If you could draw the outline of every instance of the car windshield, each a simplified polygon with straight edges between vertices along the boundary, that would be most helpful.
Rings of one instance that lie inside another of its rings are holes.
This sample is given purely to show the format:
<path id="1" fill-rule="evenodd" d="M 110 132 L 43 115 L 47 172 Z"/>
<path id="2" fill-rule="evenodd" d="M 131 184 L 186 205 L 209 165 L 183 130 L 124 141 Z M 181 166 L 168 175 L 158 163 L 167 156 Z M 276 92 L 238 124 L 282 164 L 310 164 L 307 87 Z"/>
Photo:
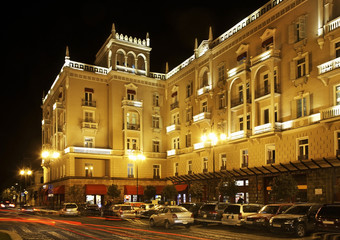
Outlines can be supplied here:
<path id="1" fill-rule="evenodd" d="M 67 208 L 77 208 L 77 205 L 73 204 L 68 204 L 64 207 Z"/>
<path id="2" fill-rule="evenodd" d="M 180 207 L 176 208 L 170 208 L 170 212 L 172 213 L 187 212 L 187 211 L 188 210 L 183 207 Z"/>
<path id="3" fill-rule="evenodd" d="M 252 212 L 257 213 L 261 208 L 260 206 L 252 205 L 247 205 L 243 206 L 243 212 L 247 213 L 251 213 Z"/>
<path id="4" fill-rule="evenodd" d="M 259 213 L 266 214 L 276 214 L 277 210 L 278 212 L 279 206 L 264 206 L 260 211 Z"/>
<path id="5" fill-rule="evenodd" d="M 219 204 L 218 206 L 218 210 L 222 210 L 226 208 L 227 206 L 227 204 Z"/>
<path id="6" fill-rule="evenodd" d="M 203 205 L 201 208 L 202 211 L 211 211 L 215 210 L 215 205 L 210 204 L 205 204 L 207 205 Z"/>
<path id="7" fill-rule="evenodd" d="M 320 213 L 319 211 L 318 216 L 323 217 L 327 217 L 338 218 L 340 215 L 340 206 L 329 206 L 321 208 Z"/>
<path id="8" fill-rule="evenodd" d="M 303 215 L 307 214 L 309 209 L 310 209 L 310 206 L 294 206 L 290 208 L 284 213 L 287 214 L 292 214 Z"/>
<path id="9" fill-rule="evenodd" d="M 133 208 L 130 206 L 121 206 L 121 210 L 130 210 Z"/>
<path id="10" fill-rule="evenodd" d="M 240 206 L 238 205 L 230 205 L 225 209 L 224 213 L 231 214 L 239 214 L 240 212 Z"/>

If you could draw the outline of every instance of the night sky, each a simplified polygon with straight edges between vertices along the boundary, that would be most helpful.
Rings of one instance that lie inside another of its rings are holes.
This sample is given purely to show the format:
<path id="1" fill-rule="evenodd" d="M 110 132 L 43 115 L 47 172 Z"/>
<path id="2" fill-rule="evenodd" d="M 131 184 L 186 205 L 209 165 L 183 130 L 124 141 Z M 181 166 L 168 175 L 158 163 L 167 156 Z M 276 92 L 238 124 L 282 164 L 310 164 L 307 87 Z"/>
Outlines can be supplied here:
<path id="1" fill-rule="evenodd" d="M 10 1 L 2 5 L 1 16 L 1 40 L 2 53 L 1 80 L 2 90 L 0 96 L 1 103 L 0 158 L 1 163 L 0 174 L 0 190 L 5 187 L 9 187 L 17 182 L 19 169 L 25 166 L 35 168 L 40 167 L 41 135 L 41 106 L 43 93 L 48 91 L 59 72 L 64 62 L 66 45 L 69 46 L 71 60 L 93 64 L 95 59 L 95 55 L 111 32 L 112 22 L 116 27 L 116 32 L 130 36 L 145 39 L 147 31 L 151 41 L 151 71 L 165 73 L 165 63 L 168 62 L 170 71 L 193 54 L 195 38 L 199 39 L 198 44 L 203 40 L 208 39 L 209 26 L 212 26 L 214 40 L 223 33 L 267 2 L 263 0 L 251 1 L 234 1 L 238 3 L 231 6 L 231 1 L 221 2 L 208 2 L 209 6 L 197 1 L 189 3 L 182 1 L 156 1 L 156 5 L 144 0 L 145 6 L 136 1 L 123 1 L 83 1 L 75 3 L 59 1 Z"/>

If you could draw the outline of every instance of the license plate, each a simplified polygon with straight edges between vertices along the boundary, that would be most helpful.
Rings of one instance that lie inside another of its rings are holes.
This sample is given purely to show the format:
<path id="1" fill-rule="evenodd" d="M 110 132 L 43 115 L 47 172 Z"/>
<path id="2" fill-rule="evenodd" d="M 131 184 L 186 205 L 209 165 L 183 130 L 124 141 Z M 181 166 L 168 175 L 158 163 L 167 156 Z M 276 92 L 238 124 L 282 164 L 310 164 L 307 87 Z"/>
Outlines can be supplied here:
<path id="1" fill-rule="evenodd" d="M 323 224 L 334 224 L 334 222 L 332 221 L 323 221 Z"/>
<path id="2" fill-rule="evenodd" d="M 273 227 L 277 227 L 280 228 L 282 226 L 279 224 L 273 224 Z"/>
<path id="3" fill-rule="evenodd" d="M 207 214 L 205 214 L 204 213 L 203 218 L 207 218 Z"/>

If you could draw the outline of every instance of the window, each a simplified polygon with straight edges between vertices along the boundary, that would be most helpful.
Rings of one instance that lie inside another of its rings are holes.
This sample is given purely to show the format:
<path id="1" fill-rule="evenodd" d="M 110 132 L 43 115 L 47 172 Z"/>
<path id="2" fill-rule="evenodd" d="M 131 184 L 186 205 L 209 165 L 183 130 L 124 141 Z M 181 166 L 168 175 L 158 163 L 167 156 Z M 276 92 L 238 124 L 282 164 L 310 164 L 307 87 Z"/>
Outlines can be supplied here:
<path id="1" fill-rule="evenodd" d="M 138 139 L 136 138 L 127 138 L 127 149 L 133 150 L 137 150 L 138 148 Z"/>
<path id="2" fill-rule="evenodd" d="M 221 163 L 221 170 L 226 170 L 226 165 L 227 159 L 226 154 L 222 154 L 220 155 Z"/>
<path id="3" fill-rule="evenodd" d="M 306 16 L 300 16 L 296 21 L 289 25 L 288 34 L 288 40 L 290 44 L 298 42 L 306 38 Z"/>
<path id="4" fill-rule="evenodd" d="M 225 67 L 223 63 L 219 68 L 218 66 L 218 79 L 219 83 L 220 81 L 224 81 L 225 79 Z"/>
<path id="5" fill-rule="evenodd" d="M 296 100 L 297 118 L 305 116 L 307 116 L 307 110 L 306 101 L 306 97 L 302 97 L 304 98 L 300 98 Z"/>
<path id="6" fill-rule="evenodd" d="M 238 86 L 238 98 L 240 103 L 243 103 L 243 85 L 242 84 Z"/>
<path id="7" fill-rule="evenodd" d="M 132 89 L 127 89 L 127 100 L 131 100 L 132 101 L 136 100 L 136 91 Z"/>
<path id="8" fill-rule="evenodd" d="M 192 172 L 192 160 L 189 160 L 188 163 L 187 167 L 188 169 L 188 174 L 191 174 Z"/>
<path id="9" fill-rule="evenodd" d="M 154 93 L 153 96 L 153 106 L 155 107 L 159 107 L 159 94 L 158 93 Z"/>
<path id="10" fill-rule="evenodd" d="M 157 129 L 160 128 L 160 118 L 157 116 L 153 116 L 152 119 L 152 127 Z"/>
<path id="11" fill-rule="evenodd" d="M 209 158 L 205 157 L 203 159 L 203 172 L 208 172 L 208 159 Z"/>
<path id="12" fill-rule="evenodd" d="M 189 82 L 191 83 L 187 84 L 186 89 L 186 96 L 187 98 L 191 96 L 193 93 L 193 82 Z"/>
<path id="13" fill-rule="evenodd" d="M 239 131 L 242 131 L 244 129 L 243 126 L 243 117 L 239 117 Z"/>
<path id="14" fill-rule="evenodd" d="M 92 177 L 93 175 L 93 164 L 85 163 L 85 176 L 88 177 Z"/>
<path id="15" fill-rule="evenodd" d="M 89 88 L 85 88 L 85 94 L 84 105 L 87 106 L 93 106 L 93 91 L 94 93 L 93 89 Z"/>
<path id="16" fill-rule="evenodd" d="M 269 83 L 269 76 L 267 72 L 266 75 L 265 73 L 262 77 L 263 83 L 264 96 L 265 95 L 269 94 L 270 90 Z"/>
<path id="17" fill-rule="evenodd" d="M 172 114 L 172 124 L 180 124 L 180 117 L 179 113 L 176 113 Z"/>
<path id="18" fill-rule="evenodd" d="M 138 130 L 139 128 L 139 114 L 136 112 L 127 112 L 127 129 L 132 130 Z"/>
<path id="19" fill-rule="evenodd" d="M 339 85 L 335 87 L 335 105 L 340 105 L 340 85 Z"/>
<path id="20" fill-rule="evenodd" d="M 269 144 L 271 145 L 266 145 L 266 162 L 267 164 L 271 164 L 275 163 L 275 145 L 273 144 Z"/>
<path id="21" fill-rule="evenodd" d="M 191 106 L 187 108 L 186 111 L 186 122 L 190 122 L 192 119 L 193 113 L 193 109 Z"/>
<path id="22" fill-rule="evenodd" d="M 296 86 L 300 84 L 306 83 L 305 80 L 306 82 L 305 78 L 309 76 L 309 54 L 310 53 L 306 52 L 293 59 L 290 64 L 290 76 L 291 80 L 300 80 L 295 83 L 295 87 Z M 303 79 L 298 79 L 301 78 Z"/>
<path id="23" fill-rule="evenodd" d="M 336 42 L 338 43 L 335 43 L 335 54 L 336 56 L 334 57 L 339 58 L 340 56 L 340 42 Z"/>
<path id="24" fill-rule="evenodd" d="M 306 75 L 306 59 L 304 58 L 300 58 L 302 59 L 297 60 L 297 78 L 298 78 L 302 77 Z"/>
<path id="25" fill-rule="evenodd" d="M 134 176 L 134 164 L 130 163 L 128 163 L 128 177 L 133 178 Z"/>
<path id="26" fill-rule="evenodd" d="M 219 109 L 223 109 L 225 107 L 226 103 L 225 98 L 225 94 L 220 94 L 218 95 L 218 99 L 219 103 L 218 101 Z"/>
<path id="27" fill-rule="evenodd" d="M 206 73 L 205 71 L 202 77 L 201 88 L 206 87 L 204 86 L 209 86 L 208 74 L 207 70 Z"/>
<path id="28" fill-rule="evenodd" d="M 207 101 L 203 101 L 201 104 L 201 112 L 208 112 L 208 102 Z"/>
<path id="29" fill-rule="evenodd" d="M 191 145 L 191 133 L 187 133 L 189 134 L 186 134 L 186 147 L 190 147 Z"/>
<path id="30" fill-rule="evenodd" d="M 336 132 L 336 147 L 335 145 L 336 152 L 336 156 L 339 156 L 340 154 L 340 132 Z"/>
<path id="31" fill-rule="evenodd" d="M 153 165 L 153 178 L 159 179 L 160 177 L 160 165 Z"/>
<path id="32" fill-rule="evenodd" d="M 152 144 L 153 148 L 153 152 L 160 152 L 160 142 L 157 140 L 153 140 Z"/>
<path id="33" fill-rule="evenodd" d="M 84 111 L 84 121 L 87 122 L 94 122 L 94 112 L 92 111 Z"/>
<path id="34" fill-rule="evenodd" d="M 94 137 L 85 137 L 84 140 L 84 147 L 91 148 L 95 147 L 94 146 Z"/>
<path id="35" fill-rule="evenodd" d="M 172 141 L 172 145 L 173 149 L 180 149 L 180 143 L 179 139 L 180 141 L 179 137 L 175 137 L 177 138 L 173 138 Z"/>
<path id="36" fill-rule="evenodd" d="M 262 47 L 264 51 L 266 51 L 270 49 L 273 45 L 273 37 L 271 37 L 267 39 L 262 42 Z"/>
<path id="37" fill-rule="evenodd" d="M 177 175 L 178 175 L 179 165 L 179 163 L 177 162 L 175 163 L 174 164 L 174 174 Z"/>
<path id="38" fill-rule="evenodd" d="M 263 110 L 263 124 L 265 124 L 269 123 L 269 108 L 267 108 Z"/>
<path id="39" fill-rule="evenodd" d="M 304 138 L 306 139 L 298 139 L 298 160 L 307 160 L 308 158 L 308 153 L 309 155 L 308 150 L 309 146 L 308 145 L 308 138 Z"/>
<path id="40" fill-rule="evenodd" d="M 247 149 L 245 150 L 241 150 L 241 167 L 248 167 L 248 159 L 249 161 L 248 157 L 249 158 L 248 154 L 248 150 Z"/>

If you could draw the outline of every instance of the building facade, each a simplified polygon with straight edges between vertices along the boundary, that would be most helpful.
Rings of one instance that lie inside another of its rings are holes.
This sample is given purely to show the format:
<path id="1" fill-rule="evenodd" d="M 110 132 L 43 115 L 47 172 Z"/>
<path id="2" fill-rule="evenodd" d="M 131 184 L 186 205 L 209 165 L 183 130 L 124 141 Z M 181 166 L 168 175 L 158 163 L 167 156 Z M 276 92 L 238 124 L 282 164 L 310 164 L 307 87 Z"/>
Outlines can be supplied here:
<path id="1" fill-rule="evenodd" d="M 336 0 L 275 0 L 269 2 L 215 39 L 210 28 L 208 39 L 195 44 L 193 55 L 178 66 L 165 74 L 150 72 L 150 40 L 147 33 L 145 41 L 117 33 L 114 24 L 110 35 L 97 54 L 94 65 L 71 61 L 67 49 L 64 65 L 49 92 L 43 100 L 42 148 L 50 152 L 59 152 L 57 156 L 44 157 L 42 164 L 44 170 L 45 192 L 55 204 L 72 200 L 78 191 L 85 201 L 101 203 L 105 200 L 108 185 L 117 184 L 126 200 L 135 201 L 146 185 L 155 185 L 158 195 L 166 184 L 174 183 L 179 192 L 178 201 L 189 201 L 188 188 L 195 182 L 201 182 L 204 188 L 203 200 L 221 199 L 216 188 L 220 179 L 227 175 L 236 178 L 240 191 L 236 197 L 242 196 L 247 202 L 267 203 L 271 201 L 270 194 L 272 181 L 275 176 L 286 173 L 292 174 L 297 181 L 299 190 L 295 200 L 329 202 L 340 201 L 340 162 L 339 158 L 340 134 L 340 2 Z M 139 153 L 143 153 L 145 161 L 132 159 Z"/>

